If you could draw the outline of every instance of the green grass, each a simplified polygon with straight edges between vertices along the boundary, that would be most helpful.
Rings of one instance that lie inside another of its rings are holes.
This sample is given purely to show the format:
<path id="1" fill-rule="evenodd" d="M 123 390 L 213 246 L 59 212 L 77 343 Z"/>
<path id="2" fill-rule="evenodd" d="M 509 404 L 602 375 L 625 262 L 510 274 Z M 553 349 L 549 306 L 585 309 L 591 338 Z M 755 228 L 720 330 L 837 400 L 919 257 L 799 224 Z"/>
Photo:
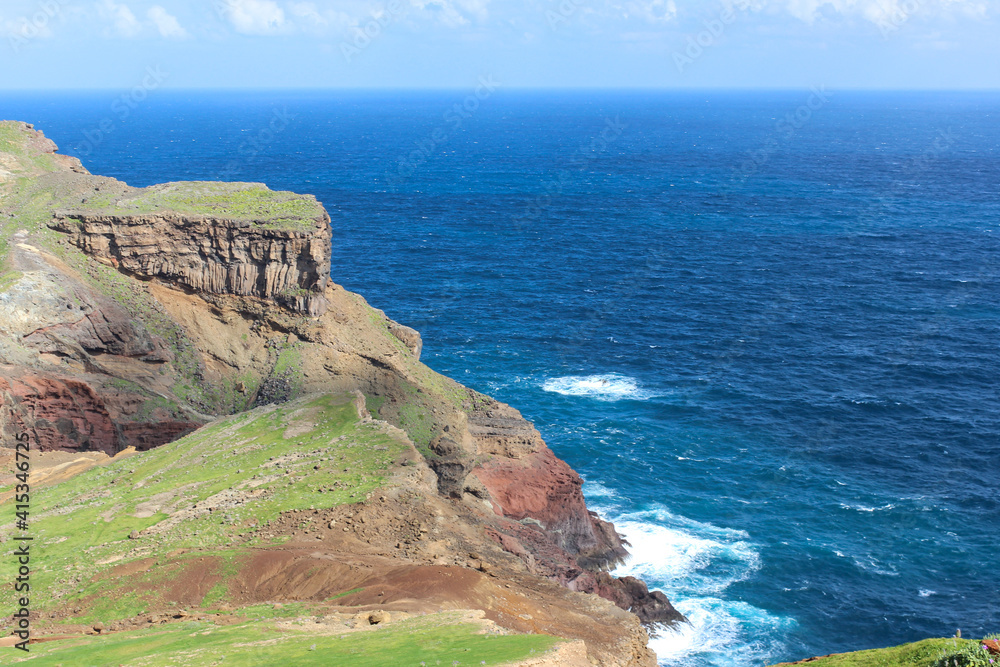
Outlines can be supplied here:
<path id="1" fill-rule="evenodd" d="M 381 407 L 387 399 L 384 396 L 366 396 L 366 408 L 373 417 L 380 420 L 379 411 Z"/>
<path id="2" fill-rule="evenodd" d="M 189 622 L 125 633 L 33 644 L 30 657 L 22 657 L 8 648 L 0 659 L 0 664 L 16 664 L 29 661 L 32 666 L 98 667 L 123 664 L 146 667 L 225 665 L 237 667 L 285 664 L 300 667 L 392 667 L 501 665 L 540 654 L 552 648 L 559 640 L 544 635 L 499 635 L 477 634 L 477 625 L 462 623 L 456 614 L 439 614 L 406 620 L 360 632 L 321 634 L 307 630 L 312 624 L 305 620 L 300 623 L 251 622 L 224 626 L 203 622 Z"/>
<path id="3" fill-rule="evenodd" d="M 914 643 L 889 648 L 868 650 L 825 657 L 808 663 L 812 667 L 933 667 L 934 663 L 946 652 L 954 652 L 973 641 L 951 638 L 949 639 L 929 639 Z"/>
<path id="4" fill-rule="evenodd" d="M 220 581 L 212 587 L 202 600 L 201 608 L 209 608 L 228 599 L 228 581 L 237 575 L 244 559 L 242 553 L 230 552 L 220 556 L 215 554 L 218 558 L 214 574 L 220 577 Z"/>
<path id="5" fill-rule="evenodd" d="M 0 152 L 4 152 L 19 156 L 23 154 L 26 135 L 19 128 L 19 124 L 13 121 L 0 121 Z"/>
<path id="6" fill-rule="evenodd" d="M 282 604 L 266 603 L 244 607 L 234 612 L 234 615 L 257 620 L 279 619 L 303 617 L 309 614 L 309 610 L 304 603 L 288 603 Z"/>
<path id="7" fill-rule="evenodd" d="M 296 230 L 310 230 L 323 215 L 323 208 L 314 198 L 283 191 L 272 191 L 261 184 L 247 183 L 197 182 L 175 182 L 139 190 L 135 194 L 118 199 L 112 207 L 109 202 L 89 201 L 87 207 L 96 209 L 110 208 L 113 212 L 123 214 L 138 214 L 171 211 L 183 214 L 214 216 L 242 220 L 250 220 L 265 228 Z"/>
<path id="8" fill-rule="evenodd" d="M 0 293 L 4 292 L 12 286 L 24 276 L 20 271 L 11 271 L 0 275 Z M 0 247 L 0 263 L 2 263 L 6 255 L 5 249 Z"/>
<path id="9" fill-rule="evenodd" d="M 19 164 L 15 168 L 15 172 L 19 169 L 29 169 L 34 168 L 42 172 L 55 170 L 55 163 L 51 154 L 36 154 L 26 149 L 29 138 L 28 131 L 22 130 L 20 124 L 14 121 L 0 121 L 0 152 L 7 153 L 16 157 Z"/>
<path id="10" fill-rule="evenodd" d="M 180 440 L 86 472 L 58 485 L 33 490 L 31 523 L 37 567 L 32 574 L 33 604 L 39 612 L 67 604 L 83 608 L 82 618 L 106 621 L 129 617 L 160 602 L 164 586 L 185 567 L 184 556 L 169 555 L 183 549 L 208 549 L 222 583 L 233 573 L 220 564 L 233 544 L 251 546 L 267 542 L 259 533 L 261 528 L 287 510 L 331 507 L 361 501 L 381 484 L 390 465 L 404 452 L 405 445 L 369 425 L 360 424 L 349 397 L 320 396 L 301 399 L 281 406 L 262 408 L 213 423 Z M 144 558 L 157 559 L 154 565 L 136 575 L 106 577 L 111 568 Z M 12 522 L 14 514 L 13 501 L 0 505 L 0 516 Z M 12 580 L 11 560 L 0 561 L 0 576 Z M 213 604 L 225 600 L 225 591 L 216 588 L 208 601 Z M 170 514 L 189 510 L 191 515 L 172 520 Z M 293 426 L 301 431 L 286 439 L 285 432 Z M 141 532 L 139 539 L 128 539 L 132 530 Z M 0 529 L 11 535 L 14 527 L 8 524 Z"/>
<path id="11" fill-rule="evenodd" d="M 330 597 L 328 601 L 339 599 L 351 595 L 362 592 L 365 589 L 363 588 L 357 588 L 342 592 Z"/>

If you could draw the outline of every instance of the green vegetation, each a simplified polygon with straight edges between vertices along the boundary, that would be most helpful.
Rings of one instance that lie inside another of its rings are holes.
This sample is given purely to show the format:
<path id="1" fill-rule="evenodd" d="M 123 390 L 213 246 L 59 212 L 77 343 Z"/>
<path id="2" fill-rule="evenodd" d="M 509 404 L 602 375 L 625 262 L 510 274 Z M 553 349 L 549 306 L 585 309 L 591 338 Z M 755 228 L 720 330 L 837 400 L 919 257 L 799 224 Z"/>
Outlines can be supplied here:
<path id="1" fill-rule="evenodd" d="M 144 401 L 135 414 L 131 417 L 131 421 L 139 423 L 149 422 L 153 417 L 155 411 L 159 410 L 164 413 L 169 414 L 173 419 L 182 420 L 186 417 L 184 410 L 173 401 L 162 397 L 154 395 L 149 397 Z M 143 393 L 145 392 L 139 387 L 137 391 Z"/>
<path id="2" fill-rule="evenodd" d="M 22 129 L 23 125 L 14 121 L 0 121 L 0 153 L 7 153 L 17 158 L 14 171 L 35 168 L 40 172 L 51 171 L 56 167 L 51 154 L 39 153 L 28 150 L 29 135 Z"/>
<path id="3" fill-rule="evenodd" d="M 939 658 L 933 667 L 990 667 L 994 665 L 997 659 L 987 648 L 985 644 L 978 641 L 967 642 L 965 646 L 957 650 L 952 649 Z M 989 635 L 984 639 L 993 640 L 1000 639 L 1000 635 Z"/>
<path id="4" fill-rule="evenodd" d="M 268 542 L 260 532 L 283 511 L 314 508 L 321 509 L 361 501 L 381 484 L 389 467 L 405 451 L 405 445 L 378 429 L 359 422 L 350 397 L 327 396 L 304 398 L 278 407 L 270 406 L 215 422 L 178 441 L 88 471 L 59 484 L 36 491 L 32 497 L 32 526 L 40 567 L 32 573 L 33 605 L 39 612 L 67 604 L 85 609 L 82 618 L 105 621 L 131 617 L 162 602 L 163 586 L 187 572 L 209 570 L 216 580 L 204 603 L 214 605 L 227 600 L 225 582 L 237 572 L 241 548 Z M 0 516 L 14 518 L 13 499 L 0 505 Z M 7 561 L 0 568 L 9 579 L 13 574 Z M 10 535 L 14 528 L 9 524 L 1 529 Z M 184 553 L 197 548 L 210 551 Z"/>
<path id="5" fill-rule="evenodd" d="M 21 138 L 23 135 L 17 128 L 17 124 L 11 121 L 0 121 L 0 152 L 5 152 L 15 154 L 20 154 L 23 150 L 23 142 Z"/>
<path id="6" fill-rule="evenodd" d="M 18 271 L 12 271 L 6 273 L 0 274 L 0 293 L 4 292 L 16 283 L 24 275 Z M 0 247 L 0 261 L 6 254 L 6 247 Z"/>
<path id="7" fill-rule="evenodd" d="M 250 220 L 265 228 L 296 230 L 312 229 L 316 220 L 324 218 L 322 206 L 313 198 L 289 192 L 268 190 L 263 184 L 250 183 L 194 182 L 175 182 L 143 189 L 116 200 L 112 208 L 116 214 L 138 214 L 171 211 L 183 214 L 216 216 L 223 218 Z M 88 200 L 87 208 L 98 210 L 111 206 L 111 201 Z"/>
<path id="8" fill-rule="evenodd" d="M 362 592 L 365 588 L 357 588 L 342 592 L 330 597 L 328 600 L 330 601 L 338 599 Z"/>
<path id="9" fill-rule="evenodd" d="M 543 635 L 501 635 L 479 634 L 477 625 L 463 623 L 457 614 L 435 614 L 359 631 L 350 631 L 343 625 L 332 626 L 325 632 L 317 632 L 311 618 L 295 622 L 250 622 L 225 626 L 202 622 L 190 622 L 98 637 L 76 638 L 33 645 L 30 657 L 6 657 L 5 665 L 28 661 L 38 667 L 64 665 L 84 667 L 125 664 L 148 667 L 198 665 L 251 666 L 285 664 L 303 667 L 383 667 L 387 664 L 400 667 L 497 665 L 520 660 L 550 650 L 559 640 Z"/>
<path id="10" fill-rule="evenodd" d="M 283 375 L 289 373 L 300 373 L 301 360 L 301 356 L 298 350 L 294 347 L 284 347 L 278 354 L 272 373 L 275 375 Z"/>
<path id="11" fill-rule="evenodd" d="M 388 320 L 384 313 L 370 306 L 358 295 L 353 296 L 366 309 L 369 320 L 395 349 L 400 352 L 398 359 L 405 364 L 414 383 L 401 387 L 406 394 L 406 400 L 399 404 L 385 406 L 384 399 L 367 398 L 369 411 L 380 418 L 390 421 L 406 431 L 413 443 L 425 458 L 435 458 L 436 454 L 430 449 L 430 443 L 439 432 L 440 426 L 434 417 L 432 407 L 439 404 L 442 399 L 458 410 L 469 412 L 480 403 L 486 403 L 493 400 L 467 388 L 447 377 L 436 372 L 412 356 L 410 349 L 391 332 Z"/>
<path id="12" fill-rule="evenodd" d="M 366 396 L 366 408 L 373 417 L 380 420 L 379 411 L 380 409 L 387 399 L 383 396 Z"/>
<path id="13" fill-rule="evenodd" d="M 221 555 L 216 553 L 216 565 L 213 574 L 219 577 L 219 581 L 212 587 L 202 600 L 201 607 L 209 608 L 227 599 L 228 595 L 228 581 L 237 575 L 242 564 L 246 559 L 244 553 L 232 552 L 227 552 Z"/>
<path id="14" fill-rule="evenodd" d="M 977 647 L 979 643 L 969 640 L 952 638 L 948 639 L 929 639 L 914 643 L 889 648 L 868 650 L 830 656 L 809 662 L 810 667 L 936 667 L 940 658 L 945 654 L 961 651 L 969 647 Z"/>
<path id="15" fill-rule="evenodd" d="M 304 617 L 310 615 L 310 611 L 304 603 L 266 603 L 244 607 L 234 612 L 234 615 L 256 620 L 277 619 Z"/>

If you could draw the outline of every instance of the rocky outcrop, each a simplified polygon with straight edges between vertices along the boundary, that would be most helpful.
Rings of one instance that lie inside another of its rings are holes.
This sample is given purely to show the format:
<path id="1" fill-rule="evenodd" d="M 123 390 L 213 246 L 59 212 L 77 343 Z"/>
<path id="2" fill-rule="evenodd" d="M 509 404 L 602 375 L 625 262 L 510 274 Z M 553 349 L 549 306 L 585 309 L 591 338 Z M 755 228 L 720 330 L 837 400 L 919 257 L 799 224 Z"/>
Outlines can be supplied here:
<path id="1" fill-rule="evenodd" d="M 477 394 L 467 418 L 432 442 L 431 451 L 438 456 L 427 461 L 438 475 L 439 490 L 446 495 L 462 497 L 463 493 L 487 499 L 496 515 L 502 518 L 489 534 L 506 551 L 521 559 L 529 571 L 545 576 L 573 590 L 600 595 L 651 624 L 672 625 L 686 620 L 661 592 L 649 590 L 642 581 L 630 577 L 618 579 L 605 573 L 629 556 L 622 540 L 611 523 L 602 520 L 587 508 L 580 476 L 547 447 L 537 430 L 515 408 Z"/>
<path id="2" fill-rule="evenodd" d="M 583 567 L 598 569 L 611 567 L 621 562 L 628 554 L 611 526 L 587 510 L 580 476 L 546 446 L 537 430 L 513 408 L 491 400 L 478 406 L 469 418 L 469 430 L 475 440 L 477 453 L 491 455 L 472 472 L 489 492 L 499 514 L 517 521 L 532 518 L 554 536 L 560 548 L 571 553 Z"/>
<path id="3" fill-rule="evenodd" d="M 105 398 L 91 384 L 78 378 L 26 373 L 10 367 L 0 367 L 0 433 L 5 441 L 12 442 L 16 435 L 27 433 L 33 447 L 40 451 L 97 451 L 113 455 L 131 446 L 139 450 L 147 450 L 172 441 L 196 429 L 201 423 L 164 419 L 159 415 L 146 422 L 126 422 L 113 419 Z"/>
<path id="4" fill-rule="evenodd" d="M 252 220 L 168 213 L 117 215 L 64 211 L 57 213 L 50 226 L 68 234 L 72 243 L 88 254 L 143 278 L 162 278 L 201 293 L 252 296 L 276 301 L 296 311 L 318 318 L 328 308 L 322 292 L 329 280 L 331 245 L 330 219 L 325 212 L 304 230 L 273 229 Z"/>
<path id="5" fill-rule="evenodd" d="M 644 582 L 632 576 L 617 578 L 604 572 L 596 573 L 584 572 L 568 586 L 572 589 L 596 594 L 615 603 L 622 609 L 632 612 L 642 621 L 655 627 L 671 627 L 678 623 L 688 622 L 686 618 L 674 608 L 667 597 L 661 591 L 650 591 Z"/>

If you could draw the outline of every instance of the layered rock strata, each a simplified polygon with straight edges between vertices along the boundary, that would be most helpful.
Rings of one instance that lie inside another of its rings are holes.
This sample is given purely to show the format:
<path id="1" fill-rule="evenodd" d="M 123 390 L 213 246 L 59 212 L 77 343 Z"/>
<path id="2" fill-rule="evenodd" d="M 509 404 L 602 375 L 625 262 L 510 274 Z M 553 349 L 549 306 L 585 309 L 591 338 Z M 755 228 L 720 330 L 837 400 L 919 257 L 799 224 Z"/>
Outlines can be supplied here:
<path id="1" fill-rule="evenodd" d="M 67 233 L 71 242 L 89 255 L 111 262 L 114 266 L 144 278 L 161 278 L 198 292 L 252 296 L 273 300 L 299 312 L 318 318 L 326 309 L 323 291 L 329 279 L 331 244 L 330 219 L 325 212 L 304 231 L 267 228 L 264 224 L 250 220 L 176 214 L 168 212 L 138 215 L 91 214 L 77 211 L 57 213 L 51 224 L 54 229 Z"/>

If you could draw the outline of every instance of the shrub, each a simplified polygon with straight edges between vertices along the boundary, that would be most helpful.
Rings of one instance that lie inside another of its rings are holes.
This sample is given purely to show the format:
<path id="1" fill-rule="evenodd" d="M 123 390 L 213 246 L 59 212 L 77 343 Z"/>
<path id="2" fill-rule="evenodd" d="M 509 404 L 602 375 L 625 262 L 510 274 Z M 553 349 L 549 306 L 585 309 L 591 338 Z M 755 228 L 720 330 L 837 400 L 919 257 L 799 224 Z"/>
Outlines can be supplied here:
<path id="1" fill-rule="evenodd" d="M 934 667 L 1000 667 L 999 657 L 992 655 L 985 645 L 980 642 L 975 642 L 967 645 L 957 652 L 944 654 L 935 663 Z M 995 639 L 998 635 L 990 635 L 988 639 Z"/>

